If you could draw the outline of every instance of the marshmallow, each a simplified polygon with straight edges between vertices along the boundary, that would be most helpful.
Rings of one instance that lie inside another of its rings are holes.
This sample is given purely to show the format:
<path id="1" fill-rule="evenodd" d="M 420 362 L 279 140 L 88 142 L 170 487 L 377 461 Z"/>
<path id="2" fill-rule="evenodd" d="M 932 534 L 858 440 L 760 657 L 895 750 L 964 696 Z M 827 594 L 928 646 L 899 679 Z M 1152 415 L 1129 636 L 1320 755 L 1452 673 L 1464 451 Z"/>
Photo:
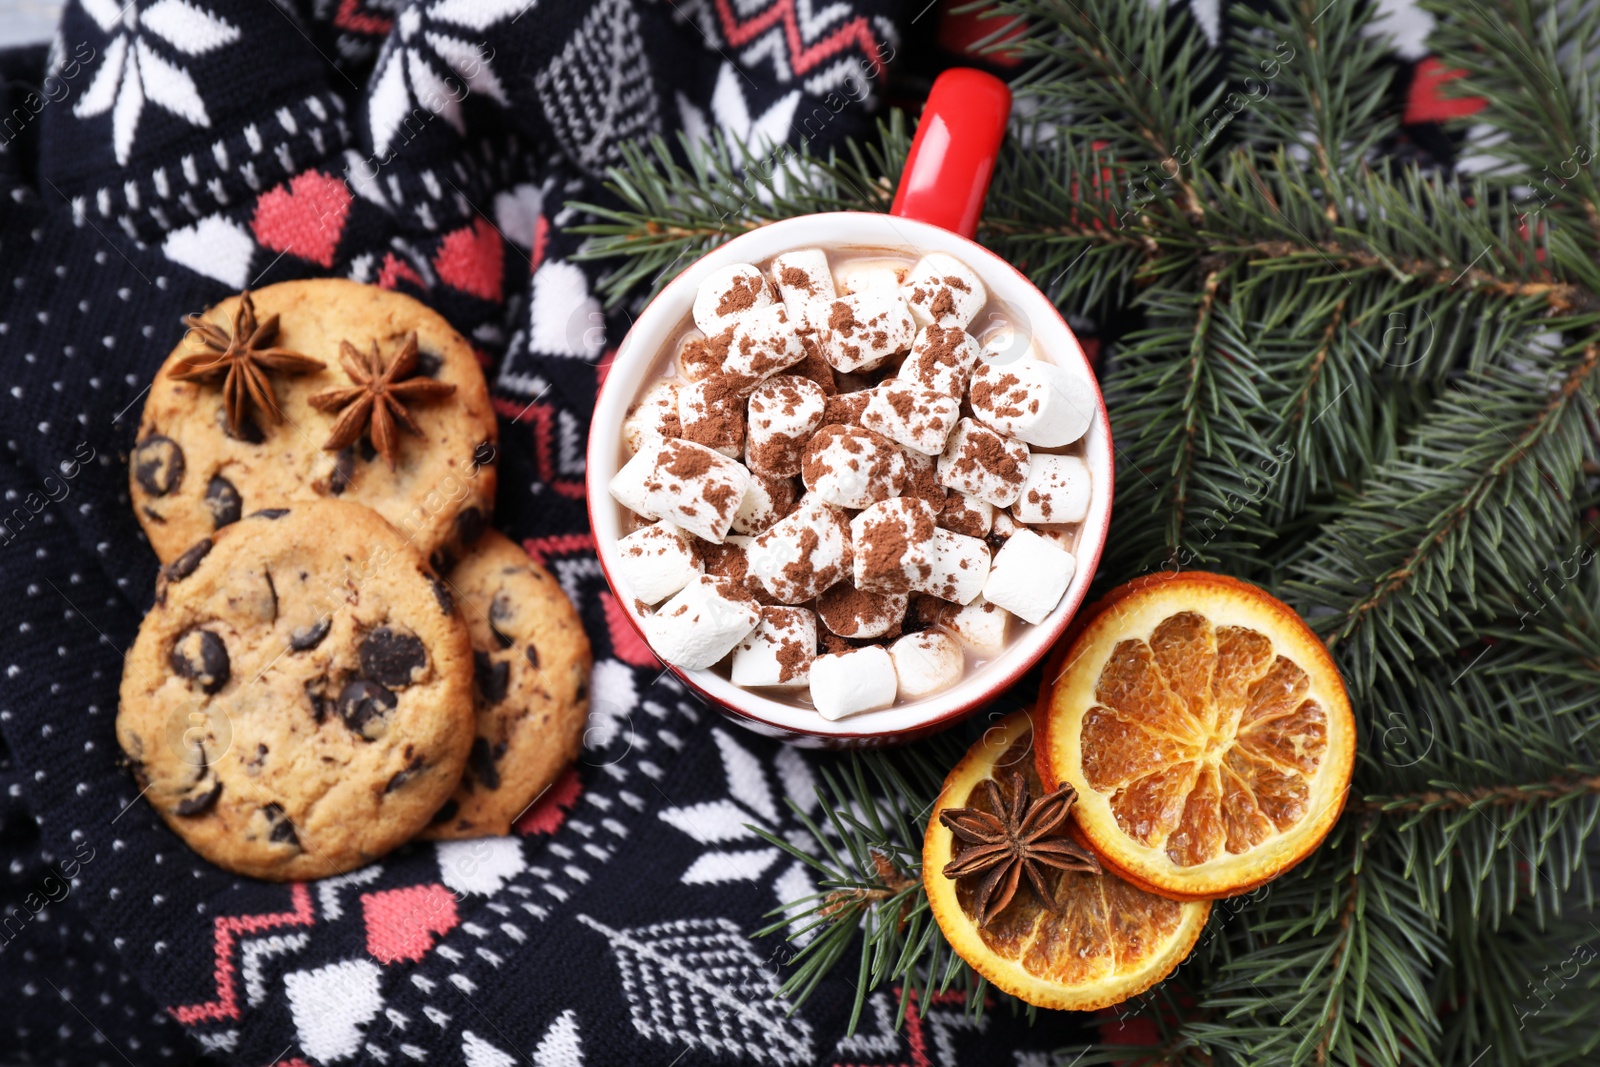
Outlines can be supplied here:
<path id="1" fill-rule="evenodd" d="M 671 523 L 659 522 L 636 531 L 618 540 L 616 570 L 620 585 L 635 597 L 647 604 L 655 604 L 679 591 L 703 571 L 703 565 L 696 555 L 689 535 Z"/>
<path id="2" fill-rule="evenodd" d="M 906 483 L 901 495 L 926 501 L 937 513 L 942 508 L 949 494 L 947 489 L 939 483 L 937 475 L 937 461 L 935 456 L 908 449 L 902 449 L 907 471 Z"/>
<path id="3" fill-rule="evenodd" d="M 815 323 L 821 332 L 823 356 L 834 369 L 847 373 L 870 371 L 882 365 L 892 356 L 905 351 L 914 339 L 916 327 L 904 301 L 895 292 L 874 289 L 837 298 L 812 312 L 821 318 Z"/>
<path id="4" fill-rule="evenodd" d="M 965 394 L 972 370 L 978 359 L 979 349 L 974 339 L 958 327 L 947 328 L 934 324 L 920 330 L 907 357 L 897 372 L 898 379 L 946 394 L 958 400 Z"/>
<path id="5" fill-rule="evenodd" d="M 987 300 L 987 293 L 976 273 L 954 257 L 944 253 L 933 252 L 924 256 L 914 265 L 900 291 L 918 326 L 934 325 L 964 327 L 972 322 Z"/>
<path id="6" fill-rule="evenodd" d="M 754 536 L 762 533 L 794 509 L 800 493 L 793 481 L 786 478 L 768 478 L 758 474 L 752 474 L 750 486 L 732 522 L 732 529 L 741 534 Z"/>
<path id="7" fill-rule="evenodd" d="M 1030 445 L 1045 448 L 1061 447 L 1080 439 L 1090 424 L 1097 407 L 1090 381 L 1054 364 L 1038 360 L 1019 360 L 1002 366 L 980 362 L 973 373 L 968 395 L 975 418 L 987 426 Z"/>
<path id="8" fill-rule="evenodd" d="M 904 496 L 872 504 L 850 521 L 853 582 L 858 589 L 880 593 L 904 593 L 919 588 L 933 577 L 936 546 L 935 511 L 926 502 Z"/>
<path id="9" fill-rule="evenodd" d="M 1002 541 L 1008 540 L 1017 530 L 1025 528 L 1022 524 L 1013 518 L 1010 513 L 1004 510 L 996 509 L 993 513 L 993 520 L 991 530 L 991 536 Z"/>
<path id="10" fill-rule="evenodd" d="M 848 575 L 851 564 L 850 530 L 843 512 L 813 495 L 802 499 L 800 507 L 757 537 L 746 551 L 749 578 L 774 599 L 783 604 L 800 604 L 812 599 Z"/>
<path id="11" fill-rule="evenodd" d="M 731 666 L 730 680 L 737 686 L 751 687 L 805 688 L 809 683 L 809 671 L 816 654 L 817 635 L 815 614 L 809 609 L 797 607 L 763 607 L 761 611 L 761 620 L 756 629 L 743 639 L 735 650 Z"/>
<path id="12" fill-rule="evenodd" d="M 664 379 L 651 385 L 638 402 L 629 409 L 623 421 L 622 434 L 625 447 L 630 455 L 637 452 L 646 434 L 653 434 L 666 438 L 681 437 L 681 426 L 678 413 L 678 398 L 681 387 L 679 382 Z"/>
<path id="13" fill-rule="evenodd" d="M 711 667 L 733 650 L 755 627 L 762 618 L 760 607 L 751 595 L 729 579 L 699 575 L 654 614 L 645 619 L 643 629 L 652 649 L 666 662 L 687 670 L 699 670 Z"/>
<path id="14" fill-rule="evenodd" d="M 933 564 L 931 573 L 919 582 L 912 583 L 914 589 L 960 605 L 967 605 L 982 592 L 991 567 L 989 546 L 983 540 L 939 528 L 934 531 L 934 550 L 931 554 Z"/>
<path id="15" fill-rule="evenodd" d="M 906 273 L 906 268 L 892 261 L 868 259 L 852 259 L 840 264 L 832 271 L 837 291 L 840 295 L 854 294 L 872 290 L 897 293 Z"/>
<path id="16" fill-rule="evenodd" d="M 690 331 L 680 342 L 675 356 L 679 374 L 685 381 L 694 382 L 722 373 L 735 328 L 731 325 L 710 338 L 697 330 Z"/>
<path id="17" fill-rule="evenodd" d="M 627 508 L 648 519 L 666 519 L 704 540 L 721 544 L 749 488 L 751 475 L 741 464 L 709 448 L 692 442 L 647 435 L 638 451 L 610 481 L 608 488 L 612 496 Z"/>
<path id="18" fill-rule="evenodd" d="M 862 414 L 871 397 L 870 388 L 852 392 L 841 392 L 827 397 L 822 425 L 847 425 L 860 426 Z"/>
<path id="19" fill-rule="evenodd" d="M 742 313 L 734 319 L 731 338 L 722 365 L 724 372 L 760 378 L 768 377 L 797 363 L 805 356 L 806 351 L 796 330 L 797 323 L 791 320 L 783 304 L 775 304 Z"/>
<path id="20" fill-rule="evenodd" d="M 1028 473 L 1019 496 L 1011 508 L 1013 517 L 1024 524 L 1044 523 L 1060 524 L 1081 522 L 1087 514 L 1091 495 L 1091 480 L 1086 463 L 1080 457 L 1037 453 L 1031 456 Z"/>
<path id="21" fill-rule="evenodd" d="M 753 265 L 742 263 L 722 267 L 712 272 L 699 284 L 692 310 L 692 317 L 697 327 L 709 337 L 720 333 L 733 323 L 734 318 L 743 312 L 768 306 L 773 303 L 773 296 L 761 271 Z"/>
<path id="22" fill-rule="evenodd" d="M 984 599 L 1035 625 L 1044 620 L 1060 602 L 1073 576 L 1076 566 L 1074 557 L 1052 541 L 1028 529 L 1018 529 L 1006 542 L 994 558 L 983 592 Z"/>
<path id="23" fill-rule="evenodd" d="M 1029 469 L 1030 453 L 1027 445 L 1001 435 L 967 418 L 961 418 L 938 461 L 938 479 L 943 486 L 981 498 L 996 507 L 1008 507 L 1020 494 Z"/>
<path id="24" fill-rule="evenodd" d="M 1005 649 L 1011 614 L 980 596 L 958 611 L 948 612 L 941 616 L 941 624 L 979 657 L 992 658 Z"/>
<path id="25" fill-rule="evenodd" d="M 889 650 L 896 672 L 899 698 L 903 700 L 915 700 L 946 689 L 960 681 L 965 671 L 964 655 L 960 645 L 952 638 L 935 630 L 905 636 L 895 641 Z"/>
<path id="26" fill-rule="evenodd" d="M 749 397 L 747 423 L 747 461 L 753 472 L 776 477 L 789 477 L 799 474 L 805 445 L 822 425 L 828 399 L 819 385 L 810 379 L 786 375 L 769 379 L 756 387 Z"/>
<path id="27" fill-rule="evenodd" d="M 749 545 L 753 540 L 751 536 L 729 534 L 721 545 L 717 545 L 701 541 L 694 542 L 694 547 L 706 574 L 730 579 L 743 587 L 752 588 L 747 579 L 748 569 L 747 552 Z"/>
<path id="28" fill-rule="evenodd" d="M 904 620 L 909 599 L 905 593 L 876 593 L 858 589 L 847 581 L 836 584 L 817 597 L 816 613 L 828 631 L 841 637 L 860 639 L 882 637 Z"/>
<path id="29" fill-rule="evenodd" d="M 854 426 L 824 425 L 808 442 L 803 453 L 801 474 L 807 489 L 828 503 L 847 508 L 865 508 L 874 502 L 898 496 L 903 491 L 906 480 L 906 464 L 902 453 L 894 444 L 873 431 Z"/>
<path id="30" fill-rule="evenodd" d="M 745 436 L 745 395 L 755 381 L 749 377 L 727 374 L 719 374 L 692 383 L 680 389 L 678 396 L 678 416 L 683 439 L 717 450 L 724 455 L 737 459 L 742 453 Z"/>
<path id="31" fill-rule="evenodd" d="M 870 391 L 870 397 L 861 417 L 862 425 L 878 432 L 908 449 L 928 455 L 939 455 L 959 417 L 960 407 L 957 398 L 908 382 L 888 379 Z"/>
<path id="32" fill-rule="evenodd" d="M 799 323 L 807 305 L 813 301 L 830 300 L 836 296 L 836 289 L 826 254 L 819 248 L 792 250 L 775 257 L 770 267 L 772 280 L 780 292 L 791 319 Z"/>
<path id="33" fill-rule="evenodd" d="M 894 703 L 898 687 L 892 657 L 883 647 L 874 645 L 843 653 L 818 656 L 813 661 L 810 674 L 811 698 L 815 709 L 826 719 L 837 720 L 853 714 L 890 706 Z"/>
<path id="34" fill-rule="evenodd" d="M 985 537 L 991 532 L 996 511 L 988 502 L 968 494 L 956 492 L 949 494 L 938 516 L 938 525 L 943 528 L 973 537 Z"/>

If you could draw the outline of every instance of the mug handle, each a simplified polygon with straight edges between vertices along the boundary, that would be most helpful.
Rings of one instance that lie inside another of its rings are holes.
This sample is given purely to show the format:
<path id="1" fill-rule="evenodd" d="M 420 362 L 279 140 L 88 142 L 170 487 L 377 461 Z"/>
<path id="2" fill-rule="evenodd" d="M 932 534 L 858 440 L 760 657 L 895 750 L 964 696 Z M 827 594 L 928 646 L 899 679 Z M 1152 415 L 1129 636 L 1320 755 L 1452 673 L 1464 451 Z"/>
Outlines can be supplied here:
<path id="1" fill-rule="evenodd" d="M 1011 93 L 1005 82 L 985 72 L 970 68 L 954 68 L 941 73 L 935 80 L 921 116 L 889 213 L 929 223 L 955 232 L 969 239 L 974 237 L 1010 113 Z"/>

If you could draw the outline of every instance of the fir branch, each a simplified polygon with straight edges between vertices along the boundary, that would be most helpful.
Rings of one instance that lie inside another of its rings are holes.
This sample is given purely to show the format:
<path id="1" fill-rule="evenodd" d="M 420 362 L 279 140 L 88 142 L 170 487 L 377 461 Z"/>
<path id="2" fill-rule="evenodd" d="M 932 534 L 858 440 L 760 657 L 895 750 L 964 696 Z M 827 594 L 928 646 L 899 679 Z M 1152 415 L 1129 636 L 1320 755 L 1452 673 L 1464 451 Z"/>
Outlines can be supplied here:
<path id="1" fill-rule="evenodd" d="M 1223 90 L 1213 77 L 1218 61 L 1186 11 L 1171 11 L 1162 6 L 1064 0 L 1006 0 L 996 5 L 997 15 L 1023 18 L 1035 31 L 1006 46 L 1022 58 L 1034 60 L 1014 82 L 1018 89 L 1030 95 L 1059 126 L 1060 133 L 1120 147 L 1127 158 L 1143 156 L 1174 189 L 1174 199 L 1186 216 L 1199 219 L 1205 211 L 1184 170 L 1203 154 L 1203 144 L 1185 144 L 1177 132 L 1199 128 L 1197 120 L 1212 111 Z"/>
<path id="2" fill-rule="evenodd" d="M 1593 167 L 1600 134 L 1600 111 L 1589 67 L 1600 43 L 1600 10 L 1591 4 L 1536 2 L 1529 0 L 1477 0 L 1462 7 L 1443 0 L 1426 0 L 1423 6 L 1436 13 L 1440 21 L 1431 43 L 1442 63 L 1465 74 L 1447 87 L 1454 96 L 1481 95 L 1492 105 L 1471 119 L 1492 132 L 1472 145 L 1475 152 L 1500 162 L 1493 175 L 1523 206 L 1530 224 L 1534 219 L 1565 232 L 1585 260 L 1600 253 L 1600 178 Z"/>
<path id="3" fill-rule="evenodd" d="M 1588 344 L 1575 359 L 1525 348 L 1518 366 L 1497 367 L 1465 378 L 1421 426 L 1401 457 L 1376 474 L 1367 493 L 1349 502 L 1302 555 L 1287 586 L 1336 653 L 1358 695 L 1381 674 L 1406 673 L 1420 653 L 1448 656 L 1497 605 L 1508 604 L 1525 577 L 1534 577 L 1574 528 L 1566 506 L 1593 446 L 1583 412 L 1600 400 L 1595 372 L 1600 347 Z M 1510 494 L 1538 518 L 1508 522 L 1501 508 Z M 1494 570 L 1477 567 L 1478 559 L 1497 562 Z"/>
<path id="4" fill-rule="evenodd" d="M 623 165 L 609 169 L 606 190 L 616 201 L 608 204 L 573 202 L 570 206 L 593 220 L 570 229 L 590 237 L 577 258 L 618 262 L 598 286 L 610 306 L 645 289 L 651 295 L 697 257 L 729 238 L 779 219 L 818 212 L 848 210 L 887 211 L 894 192 L 882 175 L 899 171 L 911 143 L 902 112 L 894 111 L 879 125 L 876 143 L 851 142 L 823 157 L 813 156 L 807 147 L 748 145 L 718 135 L 698 145 L 680 131 L 676 151 L 659 137 L 645 145 L 623 144 Z"/>
<path id="5" fill-rule="evenodd" d="M 1346 809 L 1352 815 L 1406 813 L 1429 814 L 1463 811 L 1475 811 L 1497 807 L 1517 807 L 1540 802 L 1557 802 L 1589 796 L 1600 796 L 1600 773 L 1533 782 L 1480 786 L 1468 789 L 1441 788 L 1397 796 L 1370 795 L 1349 803 Z"/>

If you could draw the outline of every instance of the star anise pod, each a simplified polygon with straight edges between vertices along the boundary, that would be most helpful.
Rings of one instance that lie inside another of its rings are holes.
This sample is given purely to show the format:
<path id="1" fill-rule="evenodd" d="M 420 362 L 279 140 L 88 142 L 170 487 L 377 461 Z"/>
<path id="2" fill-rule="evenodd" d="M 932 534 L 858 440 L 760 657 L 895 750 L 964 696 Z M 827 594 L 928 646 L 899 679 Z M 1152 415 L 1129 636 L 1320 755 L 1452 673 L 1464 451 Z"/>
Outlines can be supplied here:
<path id="1" fill-rule="evenodd" d="M 1012 776 L 1012 800 L 1008 808 L 997 784 L 991 777 L 983 783 L 992 812 L 976 807 L 942 810 L 940 820 L 965 847 L 942 871 L 950 879 L 981 875 L 976 894 L 977 924 L 983 928 L 1011 902 L 1024 874 L 1042 903 L 1054 913 L 1059 909 L 1045 881 L 1043 867 L 1096 874 L 1101 869 L 1094 855 L 1065 837 L 1065 820 L 1077 795 L 1072 786 L 1064 784 L 1054 792 L 1030 801 L 1027 778 L 1019 774 Z"/>
<path id="2" fill-rule="evenodd" d="M 355 385 L 326 391 L 308 399 L 313 408 L 325 412 L 342 411 L 322 449 L 335 452 L 352 444 L 368 431 L 373 447 L 382 455 L 391 470 L 395 468 L 398 445 L 396 423 L 419 437 L 423 433 L 404 404 L 432 401 L 453 394 L 457 386 L 424 378 L 410 378 L 418 363 L 418 345 L 416 333 L 411 331 L 386 367 L 373 340 L 370 354 L 363 354 L 347 341 L 341 341 L 341 364 Z"/>
<path id="3" fill-rule="evenodd" d="M 168 373 L 177 380 L 209 382 L 221 377 L 223 398 L 230 432 L 238 435 L 252 404 L 272 423 L 281 422 L 282 414 L 265 371 L 270 370 L 291 374 L 304 374 L 323 369 L 324 363 L 295 352 L 270 346 L 279 331 L 279 316 L 275 314 L 258 323 L 251 295 L 247 290 L 240 295 L 231 333 L 196 314 L 185 315 L 184 323 L 203 346 L 203 351 L 183 357 Z"/>

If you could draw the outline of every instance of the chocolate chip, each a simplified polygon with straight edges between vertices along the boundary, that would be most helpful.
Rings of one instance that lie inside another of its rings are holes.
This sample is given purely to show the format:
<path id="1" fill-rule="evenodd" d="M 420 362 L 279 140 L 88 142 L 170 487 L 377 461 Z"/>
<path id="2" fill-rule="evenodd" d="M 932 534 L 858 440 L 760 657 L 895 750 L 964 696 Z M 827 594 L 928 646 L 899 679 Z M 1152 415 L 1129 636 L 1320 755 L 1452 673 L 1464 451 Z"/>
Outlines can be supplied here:
<path id="1" fill-rule="evenodd" d="M 420 638 L 413 634 L 399 632 L 386 627 L 379 627 L 364 637 L 359 650 L 361 673 L 367 678 L 389 687 L 401 687 L 411 684 L 427 666 L 427 653 Z"/>
<path id="2" fill-rule="evenodd" d="M 212 540 L 206 538 L 198 542 L 167 566 L 164 570 L 164 575 L 169 582 L 176 582 L 188 577 L 194 572 L 213 546 Z"/>
<path id="3" fill-rule="evenodd" d="M 338 713 L 348 728 L 371 741 L 380 737 L 387 731 L 387 713 L 398 705 L 398 697 L 384 686 L 372 681 L 357 679 L 346 684 L 339 694 L 337 705 Z"/>
<path id="4" fill-rule="evenodd" d="M 429 558 L 429 564 L 437 573 L 447 573 L 453 569 L 458 560 L 454 553 L 446 547 L 441 547 L 433 552 Z"/>
<path id="5" fill-rule="evenodd" d="M 436 577 L 429 576 L 429 580 L 438 603 L 445 614 L 453 614 L 455 610 L 455 600 L 447 586 Z"/>
<path id="6" fill-rule="evenodd" d="M 534 645 L 530 644 L 525 648 L 525 654 L 529 662 L 535 669 L 539 669 L 540 665 L 540 657 L 537 649 Z"/>
<path id="7" fill-rule="evenodd" d="M 331 628 L 331 617 L 325 617 L 311 624 L 297 628 L 291 632 L 289 641 L 290 649 L 297 652 L 314 649 L 324 640 Z"/>
<path id="8" fill-rule="evenodd" d="M 352 484 L 355 467 L 355 462 L 353 450 L 347 447 L 336 454 L 334 468 L 328 482 L 329 492 L 336 496 L 340 495 Z"/>
<path id="9" fill-rule="evenodd" d="M 186 631 L 177 638 L 169 654 L 169 664 L 179 676 L 200 683 L 202 691 L 209 694 L 218 692 L 230 679 L 230 660 L 226 646 L 217 634 L 196 627 Z"/>
<path id="10" fill-rule="evenodd" d="M 250 517 L 271 520 L 275 520 L 284 516 L 290 513 L 290 508 L 265 508 L 252 513 Z"/>
<path id="11" fill-rule="evenodd" d="M 330 712 L 334 710 L 334 702 L 327 693 L 328 680 L 325 676 L 307 680 L 303 685 L 311 706 L 314 719 L 319 725 L 325 720 Z"/>
<path id="12" fill-rule="evenodd" d="M 469 766 L 475 778 L 489 790 L 497 790 L 500 785 L 500 778 L 493 753 L 487 740 L 478 736 L 473 742 L 469 755 Z"/>
<path id="13" fill-rule="evenodd" d="M 496 705 L 506 697 L 509 680 L 509 664 L 505 662 L 492 662 L 488 653 L 475 650 L 474 655 L 475 677 L 479 691 L 489 705 Z"/>
<path id="14" fill-rule="evenodd" d="M 199 815 L 214 807 L 223 789 L 222 781 L 218 781 L 205 793 L 186 798 L 178 803 L 175 809 L 175 814 L 185 817 Z"/>
<path id="15" fill-rule="evenodd" d="M 135 478 L 143 489 L 152 496 L 164 496 L 176 490 L 181 483 L 185 469 L 184 453 L 179 445 L 170 438 L 160 435 L 154 435 L 147 438 L 136 447 L 133 458 L 133 467 Z"/>
<path id="16" fill-rule="evenodd" d="M 220 528 L 239 520 L 242 510 L 242 498 L 233 484 L 224 477 L 218 475 L 212 477 L 205 492 L 203 500 L 212 515 L 215 528 Z"/>
<path id="17" fill-rule="evenodd" d="M 468 507 L 458 514 L 454 520 L 457 536 L 463 544 L 470 544 L 477 540 L 488 526 L 488 521 L 483 511 L 476 507 Z"/>
<path id="18" fill-rule="evenodd" d="M 440 825 L 455 817 L 459 810 L 459 804 L 453 799 L 449 799 L 434 815 L 430 821 L 430 825 Z"/>
<path id="19" fill-rule="evenodd" d="M 430 353 L 420 352 L 417 357 L 415 375 L 430 378 L 436 377 L 443 364 L 441 357 Z"/>
<path id="20" fill-rule="evenodd" d="M 360 458 L 366 462 L 370 462 L 377 457 L 377 451 L 371 442 L 369 437 L 362 437 L 357 443 L 355 447 Z"/>
<path id="21" fill-rule="evenodd" d="M 422 757 L 417 756 L 403 769 L 395 773 L 386 785 L 384 790 L 385 794 L 391 793 L 402 786 L 422 769 L 424 765 Z"/>
<path id="22" fill-rule="evenodd" d="M 505 630 L 510 628 L 516 617 L 516 610 L 507 594 L 503 592 L 497 594 L 491 604 L 489 616 L 491 629 L 502 648 L 509 648 L 514 644 L 514 640 L 506 634 Z"/>
<path id="23" fill-rule="evenodd" d="M 299 848 L 299 838 L 292 824 L 281 807 L 275 803 L 269 803 L 261 809 L 268 822 L 272 824 L 269 833 L 269 840 L 276 843 L 291 844 Z"/>
<path id="24" fill-rule="evenodd" d="M 150 519 L 154 522 L 161 525 L 165 525 L 166 521 L 163 516 L 147 505 L 141 507 L 141 511 Z"/>

